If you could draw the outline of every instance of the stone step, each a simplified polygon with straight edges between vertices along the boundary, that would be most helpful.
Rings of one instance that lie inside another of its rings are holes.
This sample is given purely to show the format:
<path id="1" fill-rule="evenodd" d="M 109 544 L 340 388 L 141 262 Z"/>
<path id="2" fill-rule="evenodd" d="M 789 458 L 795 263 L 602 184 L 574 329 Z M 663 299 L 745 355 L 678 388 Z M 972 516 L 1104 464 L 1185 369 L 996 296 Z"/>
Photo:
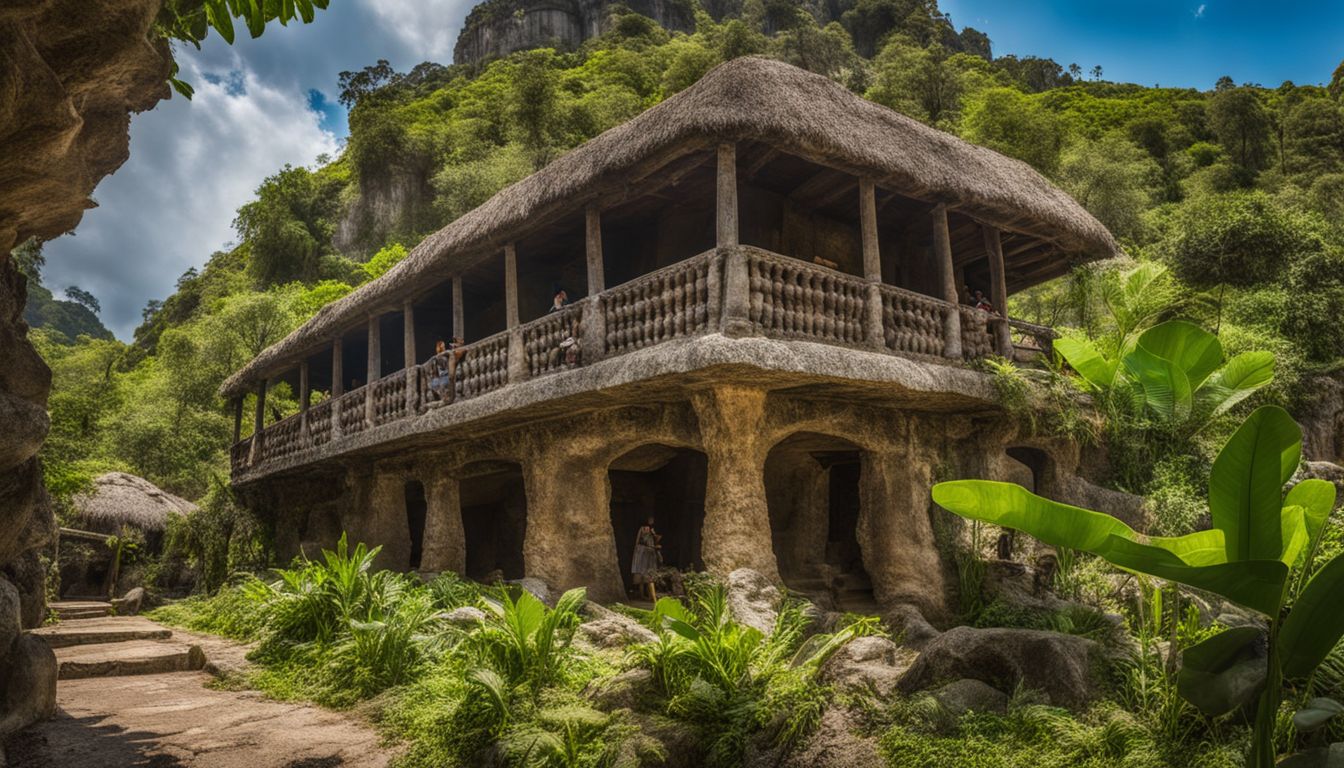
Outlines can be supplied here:
<path id="1" fill-rule="evenodd" d="M 142 617 L 103 616 L 94 618 L 67 620 L 33 630 L 32 634 L 42 638 L 53 649 L 84 645 L 118 643 L 137 640 L 166 640 L 172 636 L 172 631 Z"/>
<path id="2" fill-rule="evenodd" d="M 199 670 L 204 667 L 206 657 L 199 646 L 170 640 L 132 640 L 121 642 L 69 646 L 56 650 L 58 666 L 58 679 L 65 680 L 95 677 L 125 676 Z"/>
<path id="3" fill-rule="evenodd" d="M 62 620 L 93 618 L 112 615 L 113 609 L 111 603 L 98 601 L 59 601 L 49 604 L 49 608 L 52 614 Z"/>

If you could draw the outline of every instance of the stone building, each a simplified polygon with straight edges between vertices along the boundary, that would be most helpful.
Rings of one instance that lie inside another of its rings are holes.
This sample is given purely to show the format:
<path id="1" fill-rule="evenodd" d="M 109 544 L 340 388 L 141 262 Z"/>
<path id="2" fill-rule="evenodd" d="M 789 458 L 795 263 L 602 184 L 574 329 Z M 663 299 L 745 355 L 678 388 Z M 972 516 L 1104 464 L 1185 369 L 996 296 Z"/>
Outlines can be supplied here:
<path id="1" fill-rule="evenodd" d="M 1050 342 L 1051 332 L 968 306 L 963 286 L 982 288 L 1001 309 L 1009 293 L 1062 274 L 1080 260 L 1113 256 L 1117 246 L 1102 225 L 1030 167 L 867 102 L 827 79 L 778 62 L 747 57 L 721 65 L 689 89 L 579 147 L 426 239 L 396 268 L 332 305 L 235 374 L 222 387 L 241 429 L 244 396 L 256 394 L 254 435 L 232 447 L 233 482 L 251 506 L 274 519 L 282 555 L 329 545 L 341 534 L 383 546 L 383 565 L 403 569 L 542 577 L 553 589 L 585 585 L 596 600 L 621 598 L 637 526 L 655 514 L 668 564 L 720 572 L 747 566 L 798 590 L 840 591 L 885 605 L 914 604 L 933 617 L 944 613 L 949 578 L 929 497 L 934 479 L 961 474 L 1018 479 L 1065 500 L 1077 492 L 1072 449 L 1023 435 L 997 402 L 992 379 L 968 363 L 991 353 L 1028 358 Z M 438 402 L 428 384 L 435 340 L 465 337 L 465 354 L 451 354 L 453 390 Z M 282 381 L 300 395 L 301 413 L 266 424 L 266 388 Z M 573 300 L 562 311 L 547 312 L 557 286 Z"/>

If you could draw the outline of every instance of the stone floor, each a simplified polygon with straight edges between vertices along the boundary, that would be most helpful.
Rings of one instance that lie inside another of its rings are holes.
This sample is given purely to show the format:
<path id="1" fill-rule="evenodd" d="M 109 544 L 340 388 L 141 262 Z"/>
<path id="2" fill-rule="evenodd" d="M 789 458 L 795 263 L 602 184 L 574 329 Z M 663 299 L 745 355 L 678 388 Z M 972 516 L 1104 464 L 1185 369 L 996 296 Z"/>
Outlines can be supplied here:
<path id="1" fill-rule="evenodd" d="M 384 768 L 393 754 L 381 747 L 379 735 L 367 724 L 349 716 L 307 705 L 275 702 L 255 692 L 214 690 L 205 686 L 215 678 L 201 670 L 129 675 L 123 665 L 105 676 L 59 680 L 57 717 L 19 733 L 7 741 L 0 765 L 16 768 Z M 174 630 L 170 643 L 199 646 L 212 666 L 231 668 L 242 663 L 243 648 L 215 638 L 206 638 Z M 107 640 L 93 632 L 92 622 L 117 622 L 112 618 L 62 623 L 95 642 Z M 148 640 L 136 637 L 125 640 L 126 654 Z M 58 656 L 80 650 L 75 646 L 58 650 Z M 151 623 L 139 618 L 135 630 Z"/>

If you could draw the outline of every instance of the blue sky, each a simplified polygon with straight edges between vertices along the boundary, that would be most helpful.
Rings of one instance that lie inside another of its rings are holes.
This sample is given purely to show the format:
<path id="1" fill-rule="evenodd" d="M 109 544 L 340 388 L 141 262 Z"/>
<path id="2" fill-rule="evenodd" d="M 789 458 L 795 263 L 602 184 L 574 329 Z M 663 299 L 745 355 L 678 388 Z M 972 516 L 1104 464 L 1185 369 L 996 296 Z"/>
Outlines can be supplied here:
<path id="1" fill-rule="evenodd" d="M 969 25 L 990 35 L 995 56 L 1010 53 L 1051 57 L 1064 65 L 1075 62 L 1087 70 L 1100 63 L 1104 79 L 1154 85 L 1210 88 L 1219 77 L 1226 74 L 1238 83 L 1253 82 L 1273 87 L 1288 79 L 1300 84 L 1326 83 L 1344 55 L 1344 1 L 1287 3 L 1244 0 L 1132 0 L 1105 2 L 1090 0 L 941 0 L 940 6 L 958 28 Z"/>
<path id="2" fill-rule="evenodd" d="M 191 103 L 178 97 L 132 119 L 130 160 L 94 191 L 100 206 L 88 212 L 74 234 L 47 243 L 44 282 L 57 293 L 77 284 L 101 299 L 103 322 L 121 339 L 129 339 L 148 300 L 166 298 L 185 269 L 198 267 L 235 237 L 230 223 L 263 179 L 286 164 L 311 165 L 319 155 L 339 153 L 347 132 L 344 108 L 336 102 L 338 73 L 362 68 L 383 57 L 402 72 L 425 60 L 447 63 L 472 0 L 334 0 L 312 25 L 272 26 L 256 41 L 242 35 L 232 48 L 211 37 L 200 51 L 178 47 L 182 75 L 198 89 Z M 1054 0 L 941 0 L 956 26 L 972 26 L 991 35 L 995 54 L 1034 54 L 1085 67 L 1101 64 L 1106 79 L 1210 88 L 1220 75 L 1274 86 L 1288 78 L 1300 83 L 1325 82 L 1344 53 L 1344 0 L 1270 8 L 1268 3 L 1216 0 L 1201 3 L 1145 1 L 1127 3 Z"/>

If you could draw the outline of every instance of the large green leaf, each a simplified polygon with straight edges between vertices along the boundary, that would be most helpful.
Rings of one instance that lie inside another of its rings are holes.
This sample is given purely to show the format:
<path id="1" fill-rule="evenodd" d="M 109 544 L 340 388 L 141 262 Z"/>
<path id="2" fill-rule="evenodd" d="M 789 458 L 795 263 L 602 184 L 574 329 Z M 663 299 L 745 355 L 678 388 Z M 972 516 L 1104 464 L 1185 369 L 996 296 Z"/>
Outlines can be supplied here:
<path id="1" fill-rule="evenodd" d="M 1108 360 L 1092 341 L 1081 337 L 1064 337 L 1053 341 L 1053 349 L 1059 353 L 1069 365 L 1093 387 L 1100 390 L 1106 390 L 1113 385 L 1118 365 L 1118 360 Z"/>
<path id="2" fill-rule="evenodd" d="M 1316 542 L 1335 506 L 1337 492 L 1334 483 L 1320 479 L 1308 479 L 1300 482 L 1290 489 L 1283 502 L 1284 506 L 1299 506 L 1303 508 L 1309 536 L 1308 549 Z"/>
<path id="3" fill-rule="evenodd" d="M 1035 495 L 1016 484 L 981 480 L 962 480 L 939 483 L 932 490 L 932 497 L 937 504 L 961 516 L 1021 531 L 1049 545 L 1091 551 L 1100 546 L 1112 535 L 1133 539 L 1135 533 L 1121 521 L 1108 515 L 1052 501 Z"/>
<path id="4" fill-rule="evenodd" d="M 1281 539 L 1283 543 L 1283 548 L 1280 560 L 1291 568 L 1297 567 L 1306 556 L 1310 541 L 1310 535 L 1305 516 L 1305 511 L 1300 505 L 1284 506 L 1281 512 Z"/>
<path id="5" fill-rule="evenodd" d="M 1181 696 L 1209 716 L 1219 716 L 1239 708 L 1256 695 L 1264 684 L 1267 674 L 1263 630 L 1256 627 L 1238 627 L 1226 630 L 1184 650 L 1181 655 L 1181 668 L 1177 677 L 1177 690 Z"/>
<path id="6" fill-rule="evenodd" d="M 1146 543 L 1159 547 L 1176 555 L 1187 565 L 1196 566 L 1218 565 L 1227 562 L 1225 538 L 1222 530 L 1210 529 L 1178 537 L 1149 537 Z"/>
<path id="7" fill-rule="evenodd" d="M 1263 351 L 1253 351 L 1240 354 L 1232 358 L 1214 375 L 1206 382 L 1199 392 L 1200 399 L 1209 404 L 1211 416 L 1221 415 L 1272 381 L 1274 374 L 1274 357 L 1272 353 Z"/>
<path id="8" fill-rule="evenodd" d="M 1125 569 L 1180 583 L 1220 595 L 1238 604 L 1269 616 L 1277 616 L 1281 606 L 1289 570 L 1280 560 L 1253 560 L 1201 566 L 1188 565 L 1172 552 L 1158 546 L 1146 545 L 1130 539 L 1113 535 L 1093 551 L 1111 563 Z"/>
<path id="9" fill-rule="evenodd" d="M 1300 710 L 1294 714 L 1293 719 L 1294 726 L 1301 732 L 1309 732 L 1317 729 L 1336 717 L 1344 713 L 1344 704 L 1329 698 L 1319 697 L 1311 700 Z"/>
<path id="10" fill-rule="evenodd" d="M 1223 363 L 1223 350 L 1216 336 L 1200 327 L 1188 322 L 1176 320 L 1161 323 L 1145 331 L 1139 338 L 1138 347 L 1173 364 L 1184 374 L 1192 390 L 1197 388 Z"/>
<path id="11" fill-rule="evenodd" d="M 1300 460 L 1301 448 L 1301 430 L 1284 409 L 1275 406 L 1263 406 L 1252 413 L 1227 443 L 1215 460 L 1210 476 L 1209 502 L 1214 526 L 1225 533 L 1228 561 L 1277 560 L 1282 554 L 1281 518 L 1282 488 L 1294 472 Z"/>
<path id="12" fill-rule="evenodd" d="M 1167 422 L 1181 421 L 1188 417 L 1193 405 L 1193 390 L 1189 379 L 1180 366 L 1140 346 L 1124 357 L 1123 363 L 1126 370 L 1142 390 L 1145 405 L 1159 418 Z"/>
<path id="13" fill-rule="evenodd" d="M 1344 610 L 1340 609 L 1344 601 L 1344 555 L 1338 555 L 1319 570 L 1312 578 L 1294 604 L 1290 613 L 1283 623 L 1279 634 L 1281 667 L 1285 676 L 1295 678 L 1305 677 L 1311 674 L 1344 636 Z"/>

